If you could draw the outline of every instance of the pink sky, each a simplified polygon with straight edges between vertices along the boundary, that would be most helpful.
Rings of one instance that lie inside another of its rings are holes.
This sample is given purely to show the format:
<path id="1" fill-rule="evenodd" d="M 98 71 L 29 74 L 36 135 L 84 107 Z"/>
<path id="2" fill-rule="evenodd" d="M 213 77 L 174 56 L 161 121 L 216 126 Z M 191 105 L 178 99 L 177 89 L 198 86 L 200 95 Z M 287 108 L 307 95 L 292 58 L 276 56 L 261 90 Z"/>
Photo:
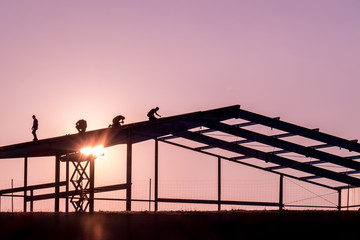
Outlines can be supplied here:
<path id="1" fill-rule="evenodd" d="M 237 104 L 245 109 L 312 128 L 319 127 L 322 131 L 349 139 L 357 139 L 360 135 L 358 124 L 358 91 L 360 83 L 360 2 L 355 0 L 255 1 L 57 1 L 16 1 L 2 0 L 0 4 L 0 59 L 1 103 L 0 146 L 32 140 L 31 127 L 33 113 L 39 118 L 38 138 L 42 139 L 76 132 L 74 125 L 79 118 L 87 119 L 89 130 L 107 127 L 114 115 L 124 114 L 126 123 L 146 120 L 146 114 L 149 109 L 159 105 L 162 117 Z M 22 184 L 22 160 L 1 162 L 0 187 L 9 187 L 9 179 L 14 178 L 18 185 Z M 134 177 L 145 180 L 153 176 L 151 143 L 146 143 L 144 148 L 151 150 L 147 157 L 150 161 L 134 166 Z M 113 183 L 119 174 L 111 172 L 113 165 L 99 166 L 100 182 Z M 43 182 L 35 167 L 44 161 L 38 159 L 28 164 L 34 168 L 30 174 L 30 184 Z M 110 149 L 105 160 L 121 167 L 121 163 L 115 163 L 118 149 Z M 53 168 L 53 161 L 47 161 L 49 168 Z M 52 169 L 47 181 L 52 180 Z M 216 167 L 214 172 L 209 178 L 216 176 Z M 111 177 L 102 179 L 107 173 Z"/>

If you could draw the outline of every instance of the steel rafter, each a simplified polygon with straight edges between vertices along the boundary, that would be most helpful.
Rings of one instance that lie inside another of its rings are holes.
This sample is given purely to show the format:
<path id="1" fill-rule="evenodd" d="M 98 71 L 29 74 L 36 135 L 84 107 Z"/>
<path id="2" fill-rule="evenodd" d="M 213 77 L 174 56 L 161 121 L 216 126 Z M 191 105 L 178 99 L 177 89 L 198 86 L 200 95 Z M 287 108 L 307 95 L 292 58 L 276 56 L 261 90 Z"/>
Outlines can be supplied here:
<path id="1" fill-rule="evenodd" d="M 291 133 L 311 139 L 326 143 L 346 149 L 350 151 L 355 151 L 360 153 L 360 144 L 357 143 L 357 140 L 348 140 L 331 135 L 300 126 L 286 122 L 279 120 L 281 119 L 276 119 L 268 117 L 258 114 L 250 112 L 245 110 L 239 109 L 237 117 L 245 120 L 260 124 L 276 129 Z"/>
<path id="2" fill-rule="evenodd" d="M 123 125 L 116 128 L 107 128 L 90 131 L 80 134 L 75 134 L 8 146 L 0 147 L 0 158 L 22 158 L 46 156 L 58 156 L 66 153 L 77 152 L 84 146 L 94 146 L 100 143 L 105 147 L 121 144 L 128 144 L 127 152 L 131 154 L 131 144 L 154 139 L 230 161 L 295 179 L 331 189 L 341 191 L 342 186 L 334 187 L 327 183 L 311 181 L 318 178 L 324 178 L 345 184 L 349 187 L 360 187 L 360 177 L 353 175 L 360 173 L 360 162 L 355 161 L 360 155 L 342 157 L 331 153 L 318 150 L 323 148 L 338 147 L 360 153 L 360 144 L 355 140 L 348 140 L 320 132 L 319 129 L 311 129 L 285 122 L 277 118 L 268 117 L 240 109 L 239 104 L 228 107 L 196 112 L 163 118 L 152 121 L 147 121 Z M 83 206 L 91 197 L 93 209 L 94 178 L 87 174 L 88 165 L 76 164 L 76 155 L 69 155 L 65 160 L 68 164 L 71 160 L 76 168 L 70 179 L 76 189 L 72 192 L 81 200 L 85 199 L 78 207 L 80 211 L 85 210 L 87 206 Z M 262 127 L 280 130 L 283 133 L 272 135 L 263 134 L 245 128 L 253 125 Z M 289 141 L 288 137 L 303 137 L 312 140 L 318 141 L 317 145 L 307 146 Z M 169 140 L 177 138 L 188 139 L 204 145 L 199 147 L 185 146 Z M 227 141 L 211 136 L 211 132 L 218 132 L 242 138 L 237 141 Z M 275 148 L 273 152 L 265 152 L 253 147 L 245 145 L 252 142 Z M 235 153 L 235 157 L 227 157 L 206 151 L 210 149 L 220 149 Z M 312 161 L 294 160 L 281 154 L 294 153 L 298 156 L 312 159 Z M 257 159 L 274 164 L 276 166 L 258 166 L 250 161 Z M 305 173 L 300 177 L 291 173 L 278 171 L 287 168 L 293 169 Z M 131 175 L 124 186 L 128 191 L 127 200 L 131 199 Z M 323 163 L 340 166 L 341 170 L 334 171 L 326 169 Z M 235 124 L 226 124 L 224 121 L 238 119 L 242 122 Z M 54 196 L 58 199 L 61 193 L 57 189 L 55 195 L 40 197 L 50 197 Z M 24 189 L 29 191 L 26 180 L 24 182 Z M 131 163 L 131 155 L 128 156 L 128 162 Z M 77 172 L 79 179 L 73 178 Z M 197 132 L 192 129 L 201 128 Z M 131 141 L 129 141 L 129 133 L 131 133 Z M 75 204 L 75 198 L 70 200 Z M 92 183 L 88 183 L 89 179 L 92 179 Z M 219 202 L 220 198 L 214 202 Z"/>
<path id="3" fill-rule="evenodd" d="M 328 148 L 333 147 L 332 145 L 326 144 L 322 144 L 318 145 L 315 145 L 307 147 L 313 149 L 317 149 Z M 280 150 L 276 151 L 268 152 L 270 153 L 278 155 L 279 154 L 291 153 L 291 151 L 287 150 Z M 247 159 L 250 157 L 244 156 L 240 156 L 238 157 L 234 157 L 235 160 L 242 160 Z M 285 166 L 281 166 L 282 168 L 286 168 Z"/>
<path id="4" fill-rule="evenodd" d="M 316 149 L 289 142 L 279 139 L 257 133 L 249 130 L 238 128 L 221 123 L 217 122 L 208 122 L 206 126 L 226 133 L 249 139 L 268 145 L 303 155 L 307 157 L 311 157 L 338 165 L 356 170 L 360 170 L 360 163 L 328 153 L 316 150 Z"/>
<path id="5" fill-rule="evenodd" d="M 239 161 L 237 161 L 232 158 L 231 158 L 217 154 L 208 152 L 203 150 L 199 150 L 196 148 L 194 148 L 177 143 L 160 138 L 159 141 L 172 145 L 186 149 L 202 153 L 211 156 L 218 158 L 220 158 L 231 162 L 257 169 L 276 174 L 285 176 L 286 177 L 298 180 L 305 182 L 334 190 L 336 190 L 339 188 L 329 186 L 327 185 L 316 182 L 311 181 L 307 179 L 301 178 L 284 173 L 281 173 L 273 170 L 269 168 L 264 168 L 250 163 Z"/>
<path id="6" fill-rule="evenodd" d="M 321 168 L 299 162 L 272 154 L 271 154 L 250 148 L 239 145 L 237 145 L 218 139 L 207 136 L 197 133 L 187 131 L 176 134 L 178 136 L 186 139 L 195 141 L 203 143 L 208 145 L 212 145 L 222 149 L 256 158 L 264 161 L 286 166 L 296 170 L 320 176 L 340 182 L 356 186 L 360 186 L 360 179 L 348 176 Z"/>

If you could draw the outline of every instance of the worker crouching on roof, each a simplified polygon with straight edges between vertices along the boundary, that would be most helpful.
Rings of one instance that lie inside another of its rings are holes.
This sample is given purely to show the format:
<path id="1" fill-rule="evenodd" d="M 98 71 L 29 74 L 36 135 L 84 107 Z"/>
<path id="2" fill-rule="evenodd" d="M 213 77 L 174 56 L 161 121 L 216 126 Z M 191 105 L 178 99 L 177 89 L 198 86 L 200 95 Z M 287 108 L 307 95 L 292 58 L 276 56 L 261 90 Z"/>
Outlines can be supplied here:
<path id="1" fill-rule="evenodd" d="M 87 127 L 87 123 L 86 120 L 82 119 L 78 120 L 80 121 L 77 121 L 76 125 L 76 129 L 80 132 L 78 133 L 82 133 L 85 132 Z"/>
<path id="2" fill-rule="evenodd" d="M 121 115 L 117 115 L 119 116 L 114 117 L 112 121 L 112 124 L 109 125 L 109 127 L 115 127 L 120 126 L 123 122 L 124 124 L 124 121 L 125 117 Z"/>
<path id="3" fill-rule="evenodd" d="M 147 114 L 147 115 L 150 121 L 151 120 L 155 120 L 158 119 L 154 116 L 157 115 L 158 117 L 162 117 L 156 112 L 159 110 L 159 107 L 158 107 L 151 109 Z"/>

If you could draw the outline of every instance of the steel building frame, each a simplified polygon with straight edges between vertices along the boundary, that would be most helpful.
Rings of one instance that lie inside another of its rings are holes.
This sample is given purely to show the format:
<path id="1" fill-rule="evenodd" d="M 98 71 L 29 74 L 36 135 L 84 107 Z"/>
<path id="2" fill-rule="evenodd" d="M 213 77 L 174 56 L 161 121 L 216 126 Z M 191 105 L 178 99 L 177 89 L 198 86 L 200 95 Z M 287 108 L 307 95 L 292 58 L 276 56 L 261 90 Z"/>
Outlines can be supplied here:
<path id="1" fill-rule="evenodd" d="M 65 198 L 65 210 L 69 212 L 69 198 L 73 199 L 78 192 L 69 189 L 70 176 L 69 166 L 70 158 L 79 152 L 82 147 L 101 145 L 108 147 L 125 143 L 127 147 L 127 158 L 126 183 L 94 188 L 94 164 L 90 164 L 90 173 L 86 175 L 90 182 L 89 187 L 85 190 L 90 212 L 94 211 L 94 193 L 119 190 L 126 190 L 126 210 L 130 212 L 132 201 L 143 201 L 132 199 L 132 144 L 155 139 L 155 191 L 154 203 L 156 211 L 160 202 L 217 204 L 220 211 L 222 205 L 252 205 L 284 208 L 283 195 L 283 185 L 284 177 L 295 179 L 333 190 L 338 192 L 338 209 L 341 210 L 341 189 L 360 187 L 360 163 L 356 161 L 360 156 L 360 144 L 355 140 L 348 140 L 321 132 L 317 129 L 311 129 L 282 121 L 278 117 L 272 118 L 241 109 L 239 105 L 197 112 L 120 126 L 115 128 L 108 128 L 76 134 L 7 146 L 0 147 L 0 159 L 11 158 L 24 158 L 24 186 L 20 188 L 0 190 L 0 196 L 16 192 L 23 192 L 24 204 L 24 211 L 27 211 L 27 203 L 30 202 L 30 211 L 33 211 L 33 201 L 48 199 L 55 199 L 55 212 L 59 211 L 59 198 Z M 214 200 L 194 199 L 181 199 L 163 198 L 159 196 L 159 142 L 165 143 L 205 154 L 216 158 L 218 162 L 218 198 Z M 221 196 L 221 161 L 229 161 L 279 175 L 279 200 L 275 202 L 225 201 Z M 40 185 L 28 186 L 27 181 L 28 161 L 30 157 L 55 156 L 55 182 Z M 347 150 L 356 154 L 351 156 L 345 156 L 322 150 L 333 149 L 335 147 Z M 60 181 L 60 162 L 66 162 L 66 181 Z M 54 187 L 54 193 L 48 194 L 34 195 L 34 190 Z M 254 147 L 250 143 L 254 143 L 273 148 L 273 151 L 265 151 L 260 147 Z M 181 140 L 189 140 L 202 146 L 196 146 L 182 143 Z M 216 153 L 217 149 L 225 150 L 233 156 Z M 265 131 L 259 131 L 260 128 L 274 130 L 277 134 L 270 134 Z M 236 138 L 236 141 L 229 141 L 224 137 L 216 137 L 214 133 L 218 135 Z M 294 137 L 311 141 L 310 145 L 301 141 L 294 141 Z M 325 165 L 330 164 L 336 166 L 337 172 Z M 303 158 L 288 157 L 289 153 Z M 60 186 L 65 186 L 66 190 L 61 193 Z M 297 174 L 287 171 L 287 169 L 296 170 Z M 237 123 L 228 123 L 232 121 Z"/>

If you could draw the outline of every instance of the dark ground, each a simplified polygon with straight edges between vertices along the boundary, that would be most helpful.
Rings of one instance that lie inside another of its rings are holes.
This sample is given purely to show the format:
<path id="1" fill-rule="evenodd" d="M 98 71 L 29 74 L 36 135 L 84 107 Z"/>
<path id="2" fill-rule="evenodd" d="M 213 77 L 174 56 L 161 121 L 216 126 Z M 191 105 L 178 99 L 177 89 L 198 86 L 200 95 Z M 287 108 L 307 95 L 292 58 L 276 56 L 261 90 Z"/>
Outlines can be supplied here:
<path id="1" fill-rule="evenodd" d="M 315 211 L 225 211 L 223 212 L 140 212 L 128 213 L 124 212 L 118 213 L 72 213 L 68 214 L 62 213 L 0 213 L 0 239 L 84 239 L 88 240 L 97 239 L 170 239 L 174 240 L 187 239 L 275 239 L 360 239 L 360 212 Z"/>

